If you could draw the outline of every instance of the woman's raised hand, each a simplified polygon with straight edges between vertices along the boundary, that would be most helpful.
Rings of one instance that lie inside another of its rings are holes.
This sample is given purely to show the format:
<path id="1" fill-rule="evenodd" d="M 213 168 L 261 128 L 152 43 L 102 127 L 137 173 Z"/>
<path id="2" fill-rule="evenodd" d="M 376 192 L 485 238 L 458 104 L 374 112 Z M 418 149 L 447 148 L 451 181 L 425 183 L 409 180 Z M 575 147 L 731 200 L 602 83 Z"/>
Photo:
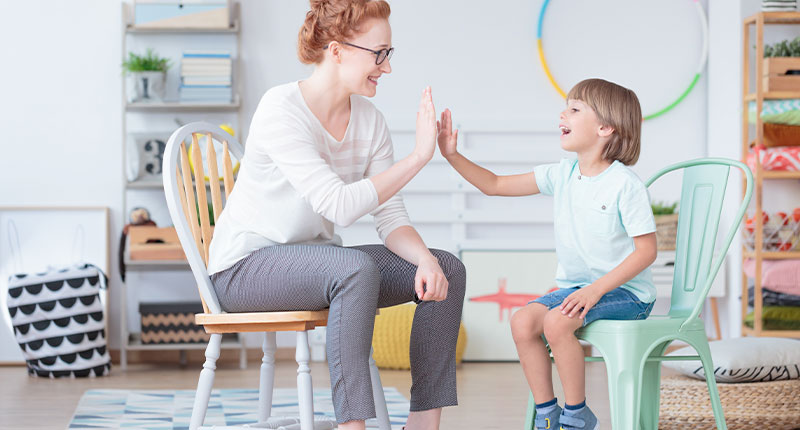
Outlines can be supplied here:
<path id="1" fill-rule="evenodd" d="M 432 159 L 435 148 L 437 135 L 437 124 L 435 111 L 431 95 L 431 87 L 426 87 L 422 94 L 416 120 L 416 144 L 414 152 L 419 157 L 426 163 Z"/>
<path id="2" fill-rule="evenodd" d="M 437 123 L 439 130 L 438 139 L 438 143 L 441 154 L 446 158 L 457 153 L 457 142 L 458 130 L 452 131 L 452 121 L 450 109 L 445 109 L 441 115 L 441 121 Z"/>

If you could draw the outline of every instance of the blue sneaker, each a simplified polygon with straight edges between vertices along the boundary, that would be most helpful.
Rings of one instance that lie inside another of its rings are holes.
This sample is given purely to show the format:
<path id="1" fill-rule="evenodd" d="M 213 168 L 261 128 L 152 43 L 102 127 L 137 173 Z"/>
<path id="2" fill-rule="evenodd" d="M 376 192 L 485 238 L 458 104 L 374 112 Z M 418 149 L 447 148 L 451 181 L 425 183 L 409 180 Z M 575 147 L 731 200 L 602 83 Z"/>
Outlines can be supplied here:
<path id="1" fill-rule="evenodd" d="M 545 413 L 541 414 L 537 411 L 535 419 L 534 426 L 536 430 L 558 430 L 560 426 L 559 418 L 562 413 L 562 408 L 556 404 L 549 410 Z"/>
<path id="2" fill-rule="evenodd" d="M 559 418 L 560 425 L 559 430 L 596 430 L 599 428 L 597 418 L 587 405 L 582 408 L 575 410 L 564 409 Z"/>

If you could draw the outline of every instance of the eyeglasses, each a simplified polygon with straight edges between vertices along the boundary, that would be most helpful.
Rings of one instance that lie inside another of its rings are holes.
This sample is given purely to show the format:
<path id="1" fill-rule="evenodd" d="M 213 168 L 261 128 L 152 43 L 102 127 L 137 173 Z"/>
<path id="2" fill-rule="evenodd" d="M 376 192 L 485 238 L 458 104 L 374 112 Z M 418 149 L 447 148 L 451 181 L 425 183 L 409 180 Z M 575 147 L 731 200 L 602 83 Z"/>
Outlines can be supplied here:
<path id="1" fill-rule="evenodd" d="M 394 51 L 394 47 L 388 48 L 384 48 L 379 50 L 375 50 L 360 46 L 351 43 L 345 42 L 341 42 L 345 45 L 364 50 L 372 53 L 376 55 L 375 65 L 381 65 L 385 60 L 390 60 L 392 56 Z M 328 45 L 322 48 L 327 50 Z"/>

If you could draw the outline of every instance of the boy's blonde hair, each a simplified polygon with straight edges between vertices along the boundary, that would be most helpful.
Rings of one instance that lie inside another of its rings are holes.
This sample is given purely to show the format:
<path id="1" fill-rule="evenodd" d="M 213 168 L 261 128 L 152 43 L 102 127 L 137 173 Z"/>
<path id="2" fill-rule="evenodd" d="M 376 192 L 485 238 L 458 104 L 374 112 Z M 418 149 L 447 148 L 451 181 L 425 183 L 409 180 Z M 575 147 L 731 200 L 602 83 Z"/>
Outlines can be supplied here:
<path id="1" fill-rule="evenodd" d="M 584 102 L 594 110 L 601 124 L 611 127 L 614 131 L 602 154 L 603 159 L 610 161 L 618 160 L 626 165 L 633 165 L 638 161 L 640 150 L 642 114 L 640 105 L 636 95 L 633 91 L 611 82 L 601 79 L 586 79 L 575 85 L 570 91 L 567 98 Z"/>

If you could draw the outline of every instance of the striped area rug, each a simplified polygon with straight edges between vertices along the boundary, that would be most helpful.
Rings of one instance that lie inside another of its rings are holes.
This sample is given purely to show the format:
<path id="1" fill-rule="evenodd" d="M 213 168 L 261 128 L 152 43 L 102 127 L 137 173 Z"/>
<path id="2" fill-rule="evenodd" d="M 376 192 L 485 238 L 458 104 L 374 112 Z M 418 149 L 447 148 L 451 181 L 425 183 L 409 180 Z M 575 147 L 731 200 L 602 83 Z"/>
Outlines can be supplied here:
<path id="1" fill-rule="evenodd" d="M 195 390 L 87 390 L 82 397 L 68 429 L 117 429 L 122 428 L 164 430 L 188 429 Z M 212 391 L 209 407 L 204 425 L 238 425 L 256 422 L 258 393 L 256 389 L 221 389 Z M 407 419 L 410 403 L 394 387 L 385 387 L 384 392 L 393 429 L 401 429 Z M 276 388 L 273 397 L 272 416 L 298 416 L 298 407 L 296 389 Z M 330 389 L 314 389 L 314 406 L 316 415 L 334 417 Z M 374 420 L 369 420 L 366 425 L 376 426 Z"/>

